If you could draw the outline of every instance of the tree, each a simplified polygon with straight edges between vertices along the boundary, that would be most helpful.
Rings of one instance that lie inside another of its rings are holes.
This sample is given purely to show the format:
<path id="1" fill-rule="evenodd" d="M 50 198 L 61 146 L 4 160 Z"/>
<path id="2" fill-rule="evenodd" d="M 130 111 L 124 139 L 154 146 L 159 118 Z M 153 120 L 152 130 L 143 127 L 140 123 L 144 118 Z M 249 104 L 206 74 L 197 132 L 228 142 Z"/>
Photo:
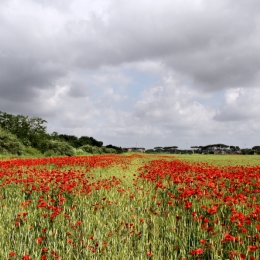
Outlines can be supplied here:
<path id="1" fill-rule="evenodd" d="M 58 132 L 55 131 L 50 135 L 51 139 L 55 140 L 59 140 L 59 136 Z"/>
<path id="2" fill-rule="evenodd" d="M 21 155 L 23 151 L 23 146 L 16 136 L 11 133 L 8 131 L 0 127 L 0 153 L 3 154 L 12 154 Z"/>
<path id="3" fill-rule="evenodd" d="M 120 147 L 114 146 L 111 144 L 110 144 L 106 146 L 106 148 L 113 149 L 117 152 L 115 153 L 123 153 L 124 151 L 125 150 Z"/>
<path id="4" fill-rule="evenodd" d="M 163 149 L 165 152 L 174 153 L 175 153 L 177 148 L 179 147 L 177 146 L 170 146 L 168 147 L 163 147 Z"/>
<path id="5" fill-rule="evenodd" d="M 254 152 L 255 153 L 259 155 L 260 153 L 260 146 L 256 146 L 252 147 L 252 149 Z"/>
<path id="6" fill-rule="evenodd" d="M 235 152 L 240 151 L 240 150 L 239 146 L 230 146 L 230 150 L 233 152 Z"/>
<path id="7" fill-rule="evenodd" d="M 70 146 L 67 142 L 52 140 L 50 140 L 46 142 L 46 147 L 44 152 L 46 153 L 46 152 L 52 155 L 65 155 L 70 156 L 75 155 L 75 153 L 72 146 Z"/>
<path id="8" fill-rule="evenodd" d="M 144 152 L 150 154 L 152 154 L 157 152 L 153 149 L 148 149 Z"/>
<path id="9" fill-rule="evenodd" d="M 77 137 L 73 135 L 60 134 L 59 137 L 60 140 L 63 141 L 64 141 L 68 143 L 73 147 L 77 148 L 81 146 L 79 141 L 78 137 Z"/>
<path id="10" fill-rule="evenodd" d="M 98 141 L 92 137 L 84 136 L 82 136 L 78 139 L 80 146 L 86 145 L 90 145 L 93 146 L 102 147 L 103 143 L 104 142 Z"/>
<path id="11" fill-rule="evenodd" d="M 28 146 L 30 145 L 34 146 L 38 148 L 39 140 L 43 140 L 44 137 L 45 139 L 47 134 L 46 131 L 46 126 L 43 124 L 47 123 L 47 121 L 39 117 L 35 117 L 29 118 L 28 116 L 18 115 L 14 115 L 3 112 L 0 111 L 0 126 L 4 129 L 5 129 L 9 131 L 20 139 L 23 144 Z"/>

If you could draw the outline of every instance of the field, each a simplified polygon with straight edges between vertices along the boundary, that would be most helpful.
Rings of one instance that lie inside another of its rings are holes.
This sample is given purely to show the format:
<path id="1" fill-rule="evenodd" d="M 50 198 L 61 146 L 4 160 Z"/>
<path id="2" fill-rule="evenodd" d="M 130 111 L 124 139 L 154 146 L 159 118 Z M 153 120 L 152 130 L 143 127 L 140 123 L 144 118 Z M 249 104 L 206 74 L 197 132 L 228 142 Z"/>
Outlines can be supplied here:
<path id="1" fill-rule="evenodd" d="M 0 259 L 80 259 L 175 259 L 179 260 L 196 259 L 241 259 L 260 260 L 260 156 L 194 155 L 163 156 L 133 154 L 129 155 L 110 155 L 63 157 L 30 159 L 4 159 L 0 161 Z"/>

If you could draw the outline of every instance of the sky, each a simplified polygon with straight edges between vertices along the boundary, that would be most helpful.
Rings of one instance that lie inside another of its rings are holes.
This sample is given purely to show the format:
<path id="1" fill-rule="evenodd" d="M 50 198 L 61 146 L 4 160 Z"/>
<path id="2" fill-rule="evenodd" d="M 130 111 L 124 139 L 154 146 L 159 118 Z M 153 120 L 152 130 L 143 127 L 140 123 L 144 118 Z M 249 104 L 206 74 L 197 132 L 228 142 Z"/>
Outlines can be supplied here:
<path id="1" fill-rule="evenodd" d="M 91 136 L 107 145 L 111 144 L 123 147 L 143 147 L 147 149 L 159 146 L 177 146 L 183 150 L 190 147 L 218 143 L 250 148 L 260 143 L 260 0 L 134 0 L 130 1 L 112 0 L 0 0 L 0 111 L 15 114 L 40 117 L 47 120 L 47 132 L 79 136 Z"/>

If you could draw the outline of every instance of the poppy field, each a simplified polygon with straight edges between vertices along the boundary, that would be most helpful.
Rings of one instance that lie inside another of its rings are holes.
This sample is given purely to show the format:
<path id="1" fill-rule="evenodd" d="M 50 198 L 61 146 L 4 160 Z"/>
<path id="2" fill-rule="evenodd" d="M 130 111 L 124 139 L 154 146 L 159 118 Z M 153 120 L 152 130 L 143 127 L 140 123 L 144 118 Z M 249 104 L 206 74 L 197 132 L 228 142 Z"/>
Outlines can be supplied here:
<path id="1" fill-rule="evenodd" d="M 0 259 L 29 259 L 36 260 L 53 259 L 175 259 L 179 260 L 196 259 L 239 259 L 260 260 L 260 163 L 235 164 L 227 161 L 215 163 L 196 160 L 187 160 L 180 157 L 133 154 L 131 155 L 110 155 L 13 159 L 0 160 Z"/>

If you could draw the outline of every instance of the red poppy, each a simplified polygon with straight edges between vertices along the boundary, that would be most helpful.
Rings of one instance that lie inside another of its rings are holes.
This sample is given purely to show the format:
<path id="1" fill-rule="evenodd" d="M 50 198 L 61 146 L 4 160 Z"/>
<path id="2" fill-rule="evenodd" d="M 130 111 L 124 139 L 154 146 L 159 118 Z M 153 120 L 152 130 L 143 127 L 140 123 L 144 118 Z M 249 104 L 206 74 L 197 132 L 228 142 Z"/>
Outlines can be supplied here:
<path id="1" fill-rule="evenodd" d="M 258 246 L 254 245 L 252 246 L 248 246 L 248 252 L 253 252 L 257 250 L 258 248 Z"/>
<path id="2" fill-rule="evenodd" d="M 190 252 L 191 255 L 200 255 L 204 253 L 204 250 L 201 248 L 197 248 L 199 249 L 195 249 L 191 251 Z"/>
<path id="3" fill-rule="evenodd" d="M 43 238 L 40 237 L 36 238 L 37 243 L 42 243 L 42 239 Z"/>

